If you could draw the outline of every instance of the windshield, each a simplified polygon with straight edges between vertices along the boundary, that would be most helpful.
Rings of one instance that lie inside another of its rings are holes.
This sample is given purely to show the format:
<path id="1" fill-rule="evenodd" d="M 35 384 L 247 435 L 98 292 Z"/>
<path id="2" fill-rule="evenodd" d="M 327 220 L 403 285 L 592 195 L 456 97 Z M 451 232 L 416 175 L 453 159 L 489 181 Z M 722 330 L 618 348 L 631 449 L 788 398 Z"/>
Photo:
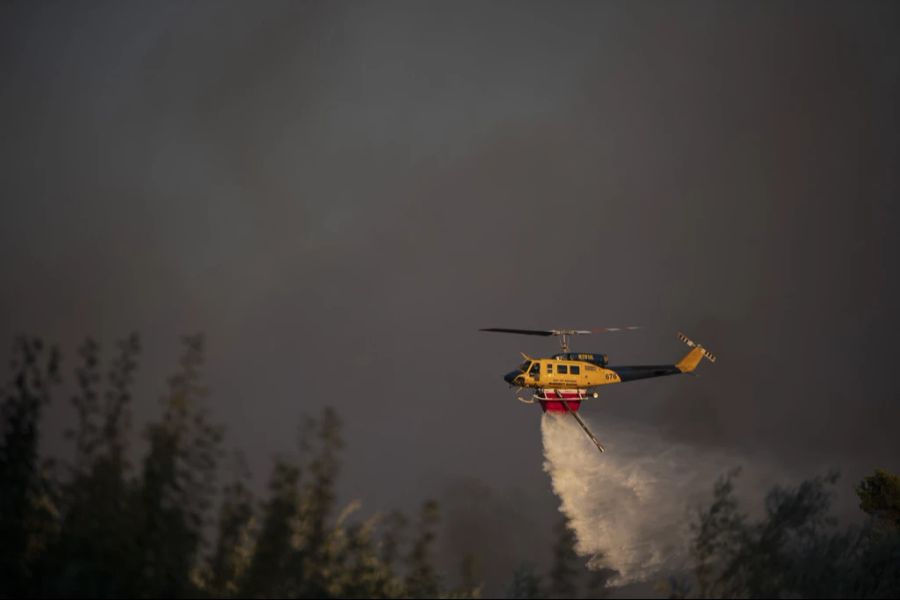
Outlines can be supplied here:
<path id="1" fill-rule="evenodd" d="M 525 361 L 520 365 L 519 370 L 522 372 L 527 372 L 528 368 L 531 363 L 531 361 Z"/>

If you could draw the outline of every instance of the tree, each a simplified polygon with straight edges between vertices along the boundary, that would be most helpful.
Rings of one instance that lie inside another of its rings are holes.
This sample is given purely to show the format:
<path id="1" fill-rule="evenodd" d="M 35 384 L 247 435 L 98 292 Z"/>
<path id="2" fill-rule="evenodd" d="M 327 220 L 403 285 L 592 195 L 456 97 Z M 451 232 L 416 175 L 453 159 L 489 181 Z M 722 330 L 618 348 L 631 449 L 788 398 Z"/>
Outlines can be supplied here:
<path id="1" fill-rule="evenodd" d="M 462 598 L 480 598 L 481 590 L 482 585 L 480 577 L 478 560 L 473 553 L 467 551 L 462 558 L 460 565 L 460 573 L 461 587 L 456 596 Z"/>
<path id="2" fill-rule="evenodd" d="M 137 579 L 142 593 L 154 596 L 185 596 L 195 591 L 194 571 L 202 540 L 202 531 L 214 492 L 215 471 L 222 434 L 218 427 L 211 425 L 200 400 L 206 393 L 200 382 L 200 369 L 203 363 L 204 341 L 201 335 L 183 337 L 184 352 L 175 375 L 170 379 L 168 392 L 163 401 L 163 418 L 147 427 L 150 449 L 144 460 L 138 504 L 140 527 L 137 537 L 139 543 L 141 571 Z"/>
<path id="3" fill-rule="evenodd" d="M 335 487 L 340 469 L 339 454 L 344 445 L 340 434 L 341 422 L 333 408 L 326 406 L 319 421 L 309 419 L 301 433 L 301 449 L 309 456 L 307 465 L 308 479 L 303 487 L 303 494 L 296 541 L 306 577 L 302 592 L 304 596 L 317 597 L 328 594 L 335 573 L 329 567 L 334 558 L 330 544 L 329 520 L 334 510 L 336 499 Z"/>
<path id="4" fill-rule="evenodd" d="M 555 527 L 557 538 L 553 550 L 553 561 L 549 577 L 549 593 L 552 598 L 575 598 L 578 589 L 577 580 L 581 570 L 578 557 L 575 551 L 575 544 L 576 540 L 574 532 L 571 528 L 565 515 L 561 515 Z"/>
<path id="5" fill-rule="evenodd" d="M 339 451 L 344 446 L 340 434 L 340 421 L 333 409 L 325 408 L 319 420 L 307 418 L 301 429 L 301 449 L 305 461 L 302 469 L 281 458 L 277 463 L 270 485 L 269 497 L 262 510 L 262 524 L 253 555 L 242 589 L 242 595 L 294 597 L 390 597 L 398 595 L 401 589 L 388 563 L 379 556 L 373 535 L 374 521 L 348 524 L 348 518 L 358 507 L 358 503 L 352 503 L 332 522 L 336 501 L 335 487 L 339 470 Z"/>
<path id="6" fill-rule="evenodd" d="M 379 557 L 376 542 L 373 538 L 375 519 L 370 519 L 363 523 L 355 523 L 345 526 L 345 521 L 349 514 L 358 508 L 358 503 L 351 503 L 341 516 L 331 534 L 329 544 L 330 568 L 333 574 L 329 579 L 328 593 L 330 597 L 371 598 L 394 598 L 401 597 L 403 593 L 402 583 L 395 575 L 390 566 Z"/>
<path id="7" fill-rule="evenodd" d="M 787 488 L 777 486 L 770 491 L 765 500 L 765 515 L 754 523 L 741 511 L 734 497 L 733 472 L 716 482 L 713 504 L 700 512 L 694 526 L 695 535 L 692 547 L 696 593 L 703 597 L 893 597 L 900 595 L 900 536 L 897 531 L 871 523 L 861 529 L 852 527 L 840 529 L 830 513 L 832 488 L 837 480 L 836 474 L 813 478 Z M 874 498 L 882 498 L 881 486 L 872 486 L 868 477 L 857 489 L 864 506 Z M 876 472 L 875 478 L 882 482 L 891 478 Z"/>
<path id="8" fill-rule="evenodd" d="M 287 597 L 296 596 L 298 592 L 297 580 L 303 580 L 302 564 L 294 565 L 294 538 L 297 518 L 300 511 L 300 469 L 279 458 L 275 464 L 269 485 L 269 497 L 262 509 L 262 521 L 250 564 L 241 587 L 241 595 L 255 597 Z"/>
<path id="9" fill-rule="evenodd" d="M 32 568 L 53 534 L 54 514 L 57 510 L 52 482 L 45 468 L 38 461 L 38 426 L 42 409 L 50 400 L 52 386 L 59 382 L 59 351 L 54 347 L 48 347 L 38 338 L 19 337 L 15 340 L 11 363 L 12 378 L 3 391 L 3 402 L 0 408 L 0 512 L 0 594 L 19 595 L 27 593 L 32 581 Z"/>
<path id="10" fill-rule="evenodd" d="M 876 469 L 874 474 L 866 477 L 856 486 L 856 492 L 860 499 L 860 509 L 886 525 L 895 528 L 900 528 L 900 477 L 881 469 Z"/>
<path id="11" fill-rule="evenodd" d="M 436 536 L 435 532 L 439 517 L 438 506 L 434 500 L 427 500 L 422 506 L 416 534 L 407 560 L 408 568 L 405 581 L 406 595 L 410 597 L 427 598 L 437 597 L 439 586 L 439 579 L 432 562 L 431 554 Z"/>
<path id="12" fill-rule="evenodd" d="M 36 339 L 20 338 L 15 342 L 10 382 L 3 390 L 0 435 L 0 596 L 180 597 L 193 596 L 363 597 L 388 598 L 444 595 L 432 559 L 438 504 L 426 501 L 407 553 L 402 533 L 405 520 L 396 512 L 381 537 L 375 529 L 376 520 L 350 521 L 360 503 L 352 502 L 338 514 L 336 488 L 343 445 L 340 420 L 332 409 L 325 409 L 319 419 L 308 419 L 303 429 L 301 463 L 276 460 L 267 497 L 258 508 L 243 478 L 238 476 L 223 490 L 215 524 L 211 518 L 222 434 L 210 421 L 202 402 L 207 390 L 200 383 L 204 349 L 202 336 L 184 337 L 184 351 L 164 397 L 162 417 L 145 428 L 149 447 L 135 473 L 128 462 L 132 391 L 140 345 L 136 334 L 119 341 L 116 353 L 105 370 L 100 345 L 89 337 L 80 347 L 72 403 L 76 417 L 67 437 L 73 442 L 72 458 L 59 469 L 39 461 L 38 436 L 41 412 L 58 377 L 59 354 Z M 463 557 L 464 596 L 477 596 L 475 563 Z M 405 578 L 393 567 L 405 557 Z M 218 535 L 208 547 L 205 534 L 212 530 Z"/>
<path id="13" fill-rule="evenodd" d="M 396 510 L 389 513 L 383 522 L 384 522 L 381 539 L 381 551 L 380 556 L 382 561 L 393 569 L 395 567 L 401 554 L 402 548 L 406 540 L 406 530 L 409 524 L 407 517 L 401 512 Z"/>
<path id="14" fill-rule="evenodd" d="M 611 591 L 610 582 L 617 576 L 618 572 L 614 569 L 603 567 L 599 567 L 590 569 L 585 586 L 585 596 L 592 598 L 602 598 L 608 596 Z"/>
<path id="15" fill-rule="evenodd" d="M 77 427 L 68 434 L 75 442 L 75 455 L 68 480 L 61 485 L 60 531 L 42 562 L 43 592 L 54 594 L 65 594 L 72 590 L 96 597 L 115 597 L 132 590 L 137 570 L 135 539 L 134 484 L 128 478 L 125 454 L 130 414 L 131 389 L 140 346 L 137 334 L 132 334 L 118 343 L 118 353 L 107 374 L 104 402 L 100 404 L 101 368 L 98 344 L 89 337 L 78 351 L 83 362 L 76 370 L 78 391 L 71 400 L 77 415 Z"/>
<path id="16" fill-rule="evenodd" d="M 222 502 L 219 510 L 218 527 L 215 549 L 210 562 L 207 591 L 217 597 L 232 597 L 238 593 L 241 580 L 250 565 L 253 554 L 252 536 L 255 523 L 255 513 L 253 505 L 253 496 L 242 478 L 238 477 L 224 489 Z"/>
<path id="17" fill-rule="evenodd" d="M 722 477 L 715 483 L 712 504 L 698 515 L 698 519 L 692 526 L 694 533 L 692 552 L 694 560 L 694 574 L 702 597 L 724 595 L 724 583 L 727 579 L 722 557 L 732 557 L 740 554 L 740 549 L 747 536 L 746 516 L 738 510 L 738 502 L 734 495 L 734 485 L 733 480 L 740 472 L 736 470 Z"/>
<path id="18" fill-rule="evenodd" d="M 532 599 L 544 597 L 541 577 L 536 571 L 535 564 L 526 562 L 521 564 L 515 569 L 509 591 L 510 598 Z"/>
<path id="19" fill-rule="evenodd" d="M 860 509 L 870 516 L 870 520 L 862 530 L 858 547 L 858 560 L 854 570 L 852 592 L 861 597 L 886 598 L 900 596 L 900 477 L 882 469 L 876 469 L 873 475 L 865 477 L 856 487 L 856 492 L 860 500 Z"/>
<path id="20" fill-rule="evenodd" d="M 732 477 L 728 476 L 716 484 L 714 504 L 701 514 L 694 546 L 698 567 L 695 571 L 702 596 L 723 596 L 776 597 L 786 593 L 804 596 L 829 596 L 840 582 L 834 580 L 833 573 L 839 573 L 850 549 L 850 537 L 834 530 L 834 521 L 828 514 L 831 498 L 831 488 L 837 480 L 836 473 L 804 481 L 794 488 L 774 487 L 765 498 L 765 518 L 750 524 L 745 514 L 739 511 L 733 493 Z"/>

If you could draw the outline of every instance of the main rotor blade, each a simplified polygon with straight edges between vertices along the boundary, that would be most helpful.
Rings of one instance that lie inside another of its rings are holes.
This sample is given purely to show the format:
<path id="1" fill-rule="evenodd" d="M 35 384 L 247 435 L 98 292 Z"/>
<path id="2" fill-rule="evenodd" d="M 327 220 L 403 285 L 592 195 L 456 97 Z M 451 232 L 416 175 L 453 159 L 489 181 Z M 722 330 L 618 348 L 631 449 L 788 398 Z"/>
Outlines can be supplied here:
<path id="1" fill-rule="evenodd" d="M 541 330 L 513 329 L 504 328 L 483 328 L 478 331 L 493 332 L 497 332 L 518 334 L 527 335 L 547 336 L 551 336 L 555 334 L 555 331 Z"/>
<path id="2" fill-rule="evenodd" d="M 478 331 L 510 333 L 526 335 L 547 336 L 566 336 L 628 331 L 640 329 L 639 325 L 623 327 L 598 328 L 587 330 L 577 330 L 573 329 L 563 330 L 540 330 L 522 329 L 500 328 L 483 328 Z"/>
<path id="3" fill-rule="evenodd" d="M 629 326 L 625 327 L 617 327 L 603 328 L 591 329 L 589 333 L 605 333 L 610 332 L 631 331 L 641 329 L 641 326 Z"/>

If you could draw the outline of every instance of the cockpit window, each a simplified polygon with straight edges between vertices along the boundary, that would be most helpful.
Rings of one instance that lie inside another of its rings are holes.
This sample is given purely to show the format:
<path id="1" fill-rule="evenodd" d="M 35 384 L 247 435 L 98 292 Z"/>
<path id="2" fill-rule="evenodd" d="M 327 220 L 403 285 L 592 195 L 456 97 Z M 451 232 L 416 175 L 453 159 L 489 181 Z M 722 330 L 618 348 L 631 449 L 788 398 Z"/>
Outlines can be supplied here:
<path id="1" fill-rule="evenodd" d="M 531 376 L 535 376 L 539 375 L 540 369 L 540 363 L 538 362 L 533 362 L 530 372 Z"/>
<path id="2" fill-rule="evenodd" d="M 529 366 L 531 363 L 531 361 L 525 361 L 520 365 L 519 369 L 521 372 L 525 372 L 528 370 Z"/>

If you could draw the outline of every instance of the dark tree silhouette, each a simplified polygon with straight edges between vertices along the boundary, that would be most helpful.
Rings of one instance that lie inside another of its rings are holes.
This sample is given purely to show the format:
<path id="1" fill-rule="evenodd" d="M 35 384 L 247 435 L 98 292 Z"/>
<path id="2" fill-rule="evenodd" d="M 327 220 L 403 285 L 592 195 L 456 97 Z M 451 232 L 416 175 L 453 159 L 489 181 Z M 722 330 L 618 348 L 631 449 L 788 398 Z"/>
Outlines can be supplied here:
<path id="1" fill-rule="evenodd" d="M 900 528 L 900 477 L 881 469 L 876 469 L 874 474 L 865 478 L 855 489 L 860 499 L 860 509 L 892 529 Z"/>
<path id="2" fill-rule="evenodd" d="M 236 595 L 239 590 L 239 584 L 250 563 L 253 553 L 252 542 L 254 519 L 253 496 L 242 478 L 238 477 L 223 490 L 222 502 L 219 510 L 218 529 L 215 549 L 210 562 L 206 590 L 216 597 L 228 597 Z"/>
<path id="3" fill-rule="evenodd" d="M 482 583 L 481 585 L 480 569 L 478 561 L 475 555 L 470 552 L 464 554 L 460 564 L 460 575 L 461 587 L 454 596 L 462 598 L 476 598 L 480 597 Z"/>
<path id="4" fill-rule="evenodd" d="M 409 525 L 408 520 L 402 512 L 395 510 L 388 514 L 383 523 L 383 530 L 380 556 L 383 562 L 392 568 L 397 568 L 397 563 L 401 556 L 401 549 L 406 541 L 406 531 Z"/>
<path id="5" fill-rule="evenodd" d="M 163 398 L 163 418 L 147 428 L 149 451 L 144 460 L 138 502 L 138 545 L 141 555 L 141 570 L 137 579 L 141 592 L 153 596 L 178 597 L 192 594 L 195 588 L 194 569 L 201 543 L 205 516 L 212 503 L 216 463 L 222 434 L 218 428 L 210 424 L 200 400 L 206 393 L 199 380 L 204 348 L 202 335 L 184 337 L 184 351 L 177 373 L 170 379 L 168 394 Z"/>
<path id="6" fill-rule="evenodd" d="M 57 510 L 54 495 L 53 483 L 38 457 L 38 425 L 43 407 L 49 402 L 52 386 L 59 382 L 59 353 L 55 347 L 48 347 L 38 338 L 19 337 L 15 340 L 10 367 L 12 377 L 3 390 L 3 403 L 0 407 L 0 495 L 0 577 L 5 593 L 11 596 L 27 594 L 33 581 L 32 571 L 53 533 L 53 515 Z"/>
<path id="7" fill-rule="evenodd" d="M 295 521 L 300 511 L 300 469 L 279 459 L 275 464 L 269 486 L 269 498 L 263 506 L 261 527 L 251 562 L 240 594 L 255 597 L 286 597 L 295 595 L 296 591 L 294 579 L 303 576 L 303 572 L 295 572 L 294 560 L 294 543 L 293 538 L 296 525 Z M 296 566 L 302 567 L 302 563 Z"/>
<path id="8" fill-rule="evenodd" d="M 422 506 L 418 523 L 418 528 L 407 560 L 408 568 L 405 585 L 407 596 L 422 598 L 432 598 L 437 596 L 440 582 L 432 562 L 431 554 L 436 536 L 435 532 L 439 518 L 438 505 L 434 500 L 427 500 Z"/>
<path id="9" fill-rule="evenodd" d="M 403 594 L 403 588 L 388 563 L 381 558 L 373 533 L 375 521 L 346 525 L 346 519 L 357 507 L 353 504 L 334 520 L 336 500 L 335 486 L 339 469 L 339 452 L 343 444 L 340 435 L 340 422 L 334 410 L 326 408 L 319 421 L 308 418 L 301 430 L 301 446 L 306 462 L 302 468 L 283 459 L 277 461 L 270 485 L 269 497 L 262 509 L 262 523 L 246 576 L 240 589 L 242 595 L 260 597 L 397 597 Z"/>
<path id="10" fill-rule="evenodd" d="M 542 587 L 542 579 L 533 563 L 523 563 L 517 567 L 513 574 L 513 579 L 508 593 L 511 598 L 532 599 L 545 597 Z"/>
<path id="11" fill-rule="evenodd" d="M 203 404 L 206 391 L 202 384 L 203 337 L 185 336 L 183 356 L 162 400 L 162 417 L 145 428 L 149 447 L 136 472 L 127 461 L 133 381 L 140 347 L 136 334 L 123 339 L 105 371 L 99 344 L 90 338 L 80 346 L 72 404 L 76 419 L 67 434 L 73 445 L 72 459 L 60 469 L 38 459 L 39 420 L 53 385 L 59 381 L 59 353 L 35 338 L 17 338 L 13 347 L 10 377 L 2 392 L 0 435 L 0 596 L 182 597 L 193 596 L 365 597 L 394 598 L 412 594 L 392 563 L 406 551 L 398 530 L 387 535 L 384 546 L 375 532 L 376 519 L 351 523 L 356 502 L 339 512 L 335 488 L 340 468 L 341 422 L 330 407 L 317 419 L 307 419 L 301 433 L 301 465 L 285 459 L 276 460 L 268 496 L 259 508 L 243 478 L 237 477 L 217 495 L 216 478 L 223 432 L 211 423 Z M 410 554 L 410 582 L 431 595 L 439 594 L 437 572 L 429 558 L 437 506 L 429 502 Z M 217 518 L 211 517 L 216 499 L 219 503 Z M 392 521 L 405 521 L 397 512 Z"/>
<path id="12" fill-rule="evenodd" d="M 557 540 L 553 549 L 553 561 L 549 576 L 549 589 L 550 597 L 557 598 L 575 598 L 577 593 L 577 577 L 581 571 L 581 562 L 575 551 L 575 535 L 569 524 L 568 519 L 561 514 L 556 526 Z"/>
<path id="13" fill-rule="evenodd" d="M 82 363 L 75 371 L 79 390 L 71 400 L 77 415 L 77 428 L 69 433 L 75 441 L 75 455 L 68 480 L 61 485 L 59 532 L 41 563 L 41 590 L 48 595 L 65 595 L 68 590 L 77 589 L 90 596 L 113 597 L 134 589 L 134 579 L 138 573 L 134 513 L 134 484 L 128 478 L 125 454 L 130 410 L 131 388 L 139 346 L 138 337 L 134 334 L 119 342 L 118 353 L 107 374 L 104 403 L 100 404 L 102 379 L 98 344 L 88 338 L 79 351 Z"/>
<path id="14" fill-rule="evenodd" d="M 590 568 L 584 558 L 578 556 L 575 549 L 576 537 L 571 525 L 565 515 L 560 514 L 554 528 L 556 540 L 552 548 L 552 561 L 546 577 L 539 576 L 533 563 L 523 563 L 514 571 L 508 594 L 514 598 L 535 598 L 539 597 L 562 598 L 576 598 L 581 597 L 598 598 L 607 596 L 611 589 L 609 584 L 616 572 L 611 569 L 602 567 Z M 601 557 L 595 557 L 595 562 Z"/>
<path id="15" fill-rule="evenodd" d="M 885 528 L 883 522 L 871 521 L 862 528 L 838 529 L 835 519 L 830 516 L 831 490 L 837 480 L 836 474 L 813 478 L 790 488 L 775 487 L 766 497 L 764 517 L 753 523 L 740 509 L 734 494 L 734 472 L 717 481 L 712 504 L 700 512 L 694 527 L 693 553 L 694 561 L 694 588 L 680 587 L 679 596 L 692 594 L 702 597 L 748 597 L 752 598 L 795 597 L 896 597 L 900 592 L 900 537 L 896 528 Z M 872 499 L 873 489 L 871 476 L 858 488 L 864 506 Z M 886 479 L 884 472 L 873 477 L 879 482 Z"/>
<path id="16" fill-rule="evenodd" d="M 301 591 L 304 596 L 317 597 L 327 595 L 334 574 L 328 566 L 333 559 L 330 541 L 329 521 L 336 501 L 335 487 L 340 468 L 339 455 L 344 443 L 340 435 L 341 423 L 335 411 L 326 407 L 318 424 L 311 421 L 306 431 L 301 434 L 301 446 L 309 456 L 307 470 L 309 477 L 304 487 L 300 515 L 300 551 L 307 578 Z"/>

